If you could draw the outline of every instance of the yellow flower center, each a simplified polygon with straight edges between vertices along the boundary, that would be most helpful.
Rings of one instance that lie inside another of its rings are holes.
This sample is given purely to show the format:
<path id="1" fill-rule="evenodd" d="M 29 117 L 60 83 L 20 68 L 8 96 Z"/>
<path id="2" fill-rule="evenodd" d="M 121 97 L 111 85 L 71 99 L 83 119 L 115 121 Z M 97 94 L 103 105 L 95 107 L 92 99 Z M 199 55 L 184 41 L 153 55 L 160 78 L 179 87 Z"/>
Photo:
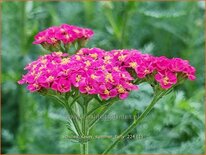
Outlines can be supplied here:
<path id="1" fill-rule="evenodd" d="M 111 60 L 111 56 L 108 55 L 104 57 L 104 63 L 106 64 L 110 64 L 111 63 L 110 58 Z"/>
<path id="2" fill-rule="evenodd" d="M 54 44 L 57 40 L 55 38 L 51 38 L 51 40 Z"/>
<path id="3" fill-rule="evenodd" d="M 123 51 L 124 50 L 116 50 L 114 54 L 115 55 L 120 54 L 118 53 Z"/>
<path id="4" fill-rule="evenodd" d="M 90 54 L 91 57 L 95 59 L 97 59 L 98 56 L 97 53 L 92 53 L 94 54 Z"/>
<path id="5" fill-rule="evenodd" d="M 43 72 L 38 72 L 35 77 L 35 80 L 40 77 L 40 76 L 42 73 Z"/>
<path id="6" fill-rule="evenodd" d="M 75 56 L 76 60 L 81 60 L 81 57 L 78 55 Z"/>
<path id="7" fill-rule="evenodd" d="M 81 79 L 81 75 L 78 75 L 76 78 L 76 82 L 79 82 Z"/>
<path id="8" fill-rule="evenodd" d="M 35 71 L 31 71 L 33 72 L 30 74 L 34 76 L 36 74 Z"/>
<path id="9" fill-rule="evenodd" d="M 94 79 L 98 78 L 97 77 L 96 75 L 92 74 L 91 73 L 91 78 Z"/>
<path id="10" fill-rule="evenodd" d="M 61 60 L 61 64 L 66 64 L 71 60 L 68 58 L 64 58 Z"/>
<path id="11" fill-rule="evenodd" d="M 109 95 L 110 91 L 109 93 L 109 90 L 105 89 L 104 92 L 104 94 Z"/>
<path id="12" fill-rule="evenodd" d="M 47 61 L 47 59 L 42 59 L 41 62 L 43 64 L 45 64 Z"/>
<path id="13" fill-rule="evenodd" d="M 143 72 L 147 74 L 149 73 L 149 70 L 147 69 Z"/>
<path id="14" fill-rule="evenodd" d="M 32 67 L 32 69 L 35 69 L 37 66 L 37 64 L 34 64 Z"/>
<path id="15" fill-rule="evenodd" d="M 104 65 L 100 67 L 102 68 L 100 69 L 105 70 L 106 69 Z"/>
<path id="16" fill-rule="evenodd" d="M 118 85 L 117 88 L 118 92 L 121 93 L 125 93 L 125 89 L 121 86 L 123 85 Z"/>
<path id="17" fill-rule="evenodd" d="M 45 66 L 47 65 L 41 65 L 43 66 L 39 67 L 39 70 L 41 70 L 47 67 Z"/>
<path id="18" fill-rule="evenodd" d="M 82 55 L 84 53 L 82 52 L 84 51 L 80 50 L 79 49 L 78 54 Z"/>
<path id="19" fill-rule="evenodd" d="M 88 91 L 92 89 L 88 86 L 86 86 L 85 90 L 86 88 L 86 91 Z"/>
<path id="20" fill-rule="evenodd" d="M 124 60 L 126 56 L 127 55 L 120 55 L 118 58 L 119 61 L 124 61 Z"/>
<path id="21" fill-rule="evenodd" d="M 112 62 L 108 60 L 104 60 L 105 65 L 106 64 L 110 64 Z"/>
<path id="22" fill-rule="evenodd" d="M 110 55 L 104 57 L 105 60 L 110 60 L 112 58 L 109 56 Z"/>
<path id="23" fill-rule="evenodd" d="M 85 62 L 86 66 L 87 67 L 91 65 L 91 62 L 88 60 Z"/>
<path id="24" fill-rule="evenodd" d="M 117 50 L 114 54 L 115 55 L 119 54 L 118 53 Z"/>
<path id="25" fill-rule="evenodd" d="M 164 77 L 163 80 L 163 82 L 166 86 L 169 82 L 169 78 L 168 77 Z"/>
<path id="26" fill-rule="evenodd" d="M 53 76 L 49 76 L 46 80 L 46 81 L 50 81 L 54 80 L 54 77 Z"/>
<path id="27" fill-rule="evenodd" d="M 113 82 L 113 80 L 114 82 L 113 77 L 111 73 L 107 73 L 105 77 L 106 82 L 110 82 L 109 81 Z"/>
<path id="28" fill-rule="evenodd" d="M 118 67 L 114 67 L 113 69 L 118 72 L 120 71 Z"/>
<path id="29" fill-rule="evenodd" d="M 62 52 L 55 52 L 56 55 L 61 56 L 62 54 Z"/>
<path id="30" fill-rule="evenodd" d="M 131 62 L 129 63 L 130 67 L 135 68 L 137 67 L 137 63 L 135 62 Z"/>

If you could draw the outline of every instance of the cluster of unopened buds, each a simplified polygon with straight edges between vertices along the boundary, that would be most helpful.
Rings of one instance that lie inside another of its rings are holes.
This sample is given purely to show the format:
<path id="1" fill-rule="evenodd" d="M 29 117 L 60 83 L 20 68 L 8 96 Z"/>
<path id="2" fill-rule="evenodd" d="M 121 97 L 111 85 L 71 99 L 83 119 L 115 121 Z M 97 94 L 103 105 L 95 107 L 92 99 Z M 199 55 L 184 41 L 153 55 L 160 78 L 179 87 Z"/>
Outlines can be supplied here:
<path id="1" fill-rule="evenodd" d="M 42 89 L 51 89 L 63 93 L 69 92 L 72 89 L 78 88 L 81 93 L 92 94 L 98 95 L 103 99 L 112 98 L 118 96 L 122 99 L 125 99 L 130 91 L 139 89 L 136 85 L 139 80 L 153 84 L 158 83 L 162 89 L 168 89 L 179 82 L 179 80 L 183 78 L 193 80 L 195 79 L 195 68 L 191 66 L 187 60 L 183 60 L 179 58 L 175 58 L 169 59 L 163 56 L 159 57 L 155 57 L 151 55 L 142 53 L 134 49 L 130 50 L 125 49 L 121 50 L 104 51 L 104 50 L 97 48 L 83 48 L 78 50 L 76 54 L 72 55 L 60 52 L 53 52 L 50 54 L 44 56 L 40 56 L 37 60 L 27 65 L 25 68 L 28 72 L 19 82 L 19 84 L 28 84 L 27 88 L 32 92 L 41 90 Z M 59 27 L 53 27 L 38 34 L 35 43 L 42 43 L 46 42 L 50 43 L 50 37 L 54 37 L 56 41 L 60 40 L 67 43 L 66 39 L 62 33 L 66 31 L 68 36 L 72 36 L 71 40 L 67 41 L 71 43 L 77 38 L 82 38 L 82 36 L 89 38 L 94 33 L 89 29 L 84 30 L 73 26 L 68 26 L 64 24 Z"/>

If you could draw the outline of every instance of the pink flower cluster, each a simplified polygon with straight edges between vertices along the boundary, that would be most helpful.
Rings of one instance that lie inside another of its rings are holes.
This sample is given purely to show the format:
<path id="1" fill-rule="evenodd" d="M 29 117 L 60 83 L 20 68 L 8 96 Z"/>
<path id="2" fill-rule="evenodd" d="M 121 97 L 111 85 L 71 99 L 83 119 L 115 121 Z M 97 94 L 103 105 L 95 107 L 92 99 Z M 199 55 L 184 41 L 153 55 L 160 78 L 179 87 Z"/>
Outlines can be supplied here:
<path id="1" fill-rule="evenodd" d="M 154 75 L 154 79 L 158 82 L 163 89 L 168 89 L 178 82 L 178 75 L 182 78 L 187 78 L 190 80 L 195 80 L 195 73 L 196 71 L 194 67 L 189 64 L 189 61 L 178 58 L 174 58 L 170 59 L 163 56 L 159 57 L 155 57 L 151 55 L 147 54 L 143 54 L 136 50 L 113 50 L 112 52 L 114 56 L 116 61 L 120 61 L 119 62 L 122 67 L 131 68 L 132 68 L 136 71 L 137 78 L 142 79 L 146 77 L 148 75 Z"/>
<path id="2" fill-rule="evenodd" d="M 76 55 L 69 56 L 60 52 L 54 52 L 48 55 L 42 56 L 35 61 L 27 65 L 25 68 L 28 72 L 19 82 L 20 85 L 26 83 L 28 84 L 27 88 L 32 92 L 37 91 L 43 88 L 50 88 L 61 93 L 68 92 L 74 87 L 78 88 L 81 93 L 95 94 L 99 94 L 102 99 L 113 98 L 111 97 L 119 96 L 122 100 L 128 96 L 129 91 L 137 89 L 137 86 L 132 84 L 131 81 L 133 79 L 129 73 L 123 68 L 120 68 L 120 66 L 116 65 L 116 62 L 112 60 L 112 53 L 109 53 L 97 48 L 89 49 L 85 48 L 80 50 Z"/>
<path id="3" fill-rule="evenodd" d="M 86 40 L 92 37 L 94 33 L 93 32 L 91 29 L 77 27 L 72 25 L 63 24 L 59 26 L 54 26 L 40 32 L 35 36 L 35 42 L 34 40 L 33 44 L 47 44 L 51 45 L 60 44 L 61 42 L 65 44 L 68 44 L 80 39 L 84 39 Z"/>
<path id="4" fill-rule="evenodd" d="M 41 56 L 35 61 L 27 65 L 25 68 L 29 72 L 17 83 L 22 84 L 28 84 L 27 88 L 32 92 L 45 88 L 54 90 L 62 93 L 69 92 L 74 87 L 78 88 L 81 93 L 93 94 L 97 94 L 103 99 L 112 98 L 118 96 L 122 99 L 125 99 L 128 95 L 130 91 L 138 89 L 136 85 L 133 83 L 136 78 L 141 79 L 147 79 L 148 75 L 152 75 L 153 79 L 164 89 L 168 89 L 178 82 L 179 75 L 184 78 L 187 78 L 191 80 L 195 80 L 195 68 L 190 65 L 188 61 L 177 58 L 169 59 L 165 57 L 157 57 L 147 54 L 143 54 L 136 50 L 113 50 L 108 52 L 98 48 L 82 48 L 74 55 L 70 56 L 67 54 L 60 52 L 54 52 L 45 56 Z M 131 75 L 128 69 L 134 69 L 136 76 Z"/>

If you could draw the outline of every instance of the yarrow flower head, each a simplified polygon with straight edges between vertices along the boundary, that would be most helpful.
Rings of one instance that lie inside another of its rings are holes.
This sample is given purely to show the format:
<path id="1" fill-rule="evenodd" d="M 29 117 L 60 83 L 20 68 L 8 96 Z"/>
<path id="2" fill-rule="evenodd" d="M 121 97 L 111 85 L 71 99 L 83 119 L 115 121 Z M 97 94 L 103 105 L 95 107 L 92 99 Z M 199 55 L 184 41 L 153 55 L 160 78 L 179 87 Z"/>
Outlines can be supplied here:
<path id="1" fill-rule="evenodd" d="M 122 99 L 126 98 L 131 90 L 136 90 L 137 86 L 131 83 L 133 79 L 129 73 L 124 68 L 120 68 L 116 63 L 113 58 L 111 54 L 100 49 L 96 48 L 91 49 L 83 48 L 76 55 L 69 56 L 60 52 L 54 52 L 48 55 L 42 56 L 35 61 L 26 66 L 25 68 L 28 72 L 19 82 L 20 85 L 26 83 L 28 84 L 27 88 L 32 92 L 41 90 L 42 89 L 51 89 L 63 93 L 71 91 L 72 87 L 78 88 L 81 93 L 94 94 L 99 95 L 102 99 L 106 99 L 111 98 L 118 96 Z"/>
<path id="2" fill-rule="evenodd" d="M 19 82 L 19 84 L 28 84 L 27 88 L 32 92 L 41 90 L 42 89 L 51 89 L 63 93 L 71 91 L 72 88 L 78 88 L 81 93 L 92 94 L 99 95 L 103 99 L 112 98 L 118 96 L 122 99 L 126 98 L 131 90 L 137 90 L 134 80 L 141 79 L 147 81 L 149 77 L 159 84 L 161 88 L 168 89 L 177 84 L 180 78 L 187 78 L 191 80 L 195 80 L 195 68 L 190 65 L 188 61 L 177 58 L 169 59 L 165 57 L 157 57 L 147 54 L 143 54 L 136 50 L 117 50 L 107 51 L 97 48 L 82 48 L 74 55 L 68 56 L 70 55 L 60 52 L 54 52 L 45 56 L 41 56 L 35 61 L 27 65 L 25 68 L 28 72 Z M 131 74 L 130 70 L 134 70 L 135 74 Z"/>
<path id="3" fill-rule="evenodd" d="M 174 85 L 178 83 L 182 78 L 183 80 L 187 78 L 190 80 L 195 80 L 195 73 L 196 71 L 194 67 L 189 64 L 189 61 L 178 58 L 174 58 L 170 59 L 166 57 L 163 56 L 159 57 L 155 57 L 151 55 L 147 54 L 143 54 L 139 51 L 138 51 L 134 49 L 132 50 L 116 50 L 110 51 L 113 53 L 115 60 L 120 62 L 118 62 L 120 66 L 128 69 L 132 69 L 136 72 L 135 77 L 138 79 L 143 79 L 143 81 L 148 82 L 152 79 L 154 79 L 160 84 L 161 88 L 165 89 L 169 89 L 170 88 Z"/>
<path id="4" fill-rule="evenodd" d="M 63 24 L 59 26 L 54 26 L 44 30 L 40 32 L 35 36 L 35 42 L 34 40 L 33 44 L 40 44 L 45 48 L 50 50 L 55 49 L 59 50 L 61 46 L 61 44 L 64 44 L 64 48 L 68 48 L 71 44 L 77 42 L 83 46 L 86 42 L 86 41 L 92 37 L 94 33 L 93 32 L 91 29 L 78 27 L 76 26 L 64 24 Z"/>
<path id="5" fill-rule="evenodd" d="M 178 82 L 178 80 L 187 78 L 190 80 L 195 80 L 195 73 L 196 71 L 194 67 L 189 64 L 189 61 L 178 58 L 175 58 L 169 59 L 165 57 L 161 56 L 156 58 L 156 63 L 155 63 L 157 74 L 155 75 L 155 79 L 159 82 L 162 88 L 167 89 L 171 87 Z"/>

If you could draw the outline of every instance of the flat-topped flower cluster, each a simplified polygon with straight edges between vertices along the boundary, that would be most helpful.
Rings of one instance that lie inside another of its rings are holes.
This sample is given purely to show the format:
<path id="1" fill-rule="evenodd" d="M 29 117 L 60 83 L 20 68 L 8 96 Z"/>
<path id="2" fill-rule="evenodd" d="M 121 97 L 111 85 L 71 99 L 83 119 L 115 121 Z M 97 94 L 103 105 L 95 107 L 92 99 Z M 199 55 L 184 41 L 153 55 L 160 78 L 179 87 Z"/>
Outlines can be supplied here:
<path id="1" fill-rule="evenodd" d="M 82 48 L 75 54 L 71 56 L 65 53 L 59 52 L 54 52 L 47 55 L 41 56 L 36 60 L 26 66 L 24 69 L 28 71 L 18 83 L 21 84 L 28 84 L 27 89 L 32 92 L 39 91 L 42 89 L 50 89 L 62 93 L 70 92 L 73 88 L 77 88 L 82 93 L 99 95 L 103 99 L 113 98 L 117 96 L 121 99 L 125 99 L 128 95 L 130 91 L 139 89 L 134 82 L 138 79 L 143 79 L 147 80 L 148 76 L 151 79 L 163 89 L 168 89 L 179 82 L 179 78 L 187 78 L 190 80 L 195 80 L 195 68 L 191 66 L 187 60 L 183 60 L 179 58 L 175 58 L 169 59 L 163 56 L 157 57 L 147 54 L 143 54 L 136 50 L 117 50 L 107 51 L 97 48 Z M 130 73 L 132 69 L 135 74 Z"/>
<path id="2" fill-rule="evenodd" d="M 116 61 L 119 61 L 121 67 L 126 68 L 131 68 L 135 70 L 136 76 L 139 79 L 143 79 L 148 75 L 152 75 L 154 79 L 158 82 L 163 89 L 168 89 L 178 82 L 178 78 L 187 78 L 190 80 L 195 80 L 195 73 L 196 71 L 194 67 L 190 65 L 188 60 L 184 60 L 180 58 L 174 58 L 170 59 L 164 56 L 156 57 L 153 56 L 148 54 L 143 54 L 140 52 L 136 50 L 114 50 L 110 52 L 112 52 Z"/>
<path id="3" fill-rule="evenodd" d="M 94 32 L 91 29 L 78 27 L 76 26 L 64 24 L 63 24 L 59 26 L 54 26 L 44 30 L 40 32 L 35 36 L 35 42 L 34 40 L 33 44 L 40 44 L 44 47 L 47 47 L 47 49 L 52 46 L 57 48 L 57 49 L 62 45 L 60 44 L 69 45 L 76 41 L 85 41 L 89 39 L 93 36 Z"/>

